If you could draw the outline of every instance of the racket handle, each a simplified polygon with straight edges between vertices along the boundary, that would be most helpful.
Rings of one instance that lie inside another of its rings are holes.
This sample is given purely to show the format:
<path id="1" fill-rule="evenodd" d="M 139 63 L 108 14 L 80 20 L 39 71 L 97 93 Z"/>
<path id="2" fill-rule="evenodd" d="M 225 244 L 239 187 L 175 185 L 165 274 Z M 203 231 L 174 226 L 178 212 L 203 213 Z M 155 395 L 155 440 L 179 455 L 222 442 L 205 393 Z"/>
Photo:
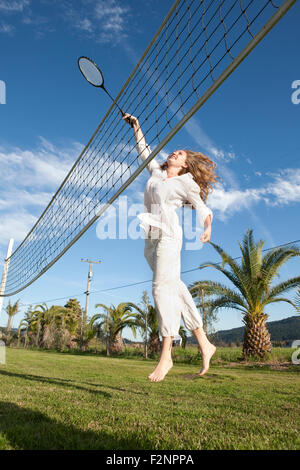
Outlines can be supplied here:
<path id="1" fill-rule="evenodd" d="M 125 115 L 125 113 L 120 109 L 122 108 L 119 108 L 123 118 Z M 129 123 L 133 129 L 133 123 L 130 121 L 128 121 L 126 122 L 130 122 Z"/>

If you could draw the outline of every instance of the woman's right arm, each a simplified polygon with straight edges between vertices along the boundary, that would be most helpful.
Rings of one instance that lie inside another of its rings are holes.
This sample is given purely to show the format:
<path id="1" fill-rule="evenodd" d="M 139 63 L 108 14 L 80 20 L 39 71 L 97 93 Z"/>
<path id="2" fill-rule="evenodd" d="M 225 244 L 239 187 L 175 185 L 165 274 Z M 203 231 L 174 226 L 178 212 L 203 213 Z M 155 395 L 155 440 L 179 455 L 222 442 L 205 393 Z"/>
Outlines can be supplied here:
<path id="1" fill-rule="evenodd" d="M 135 116 L 125 113 L 123 119 L 128 123 L 132 123 L 133 127 L 136 144 L 136 148 L 138 153 L 141 157 L 144 162 L 149 156 L 151 152 L 150 147 L 146 143 L 145 138 L 142 131 L 138 120 Z M 155 169 L 160 169 L 160 164 L 153 158 L 147 166 L 150 173 Z"/>

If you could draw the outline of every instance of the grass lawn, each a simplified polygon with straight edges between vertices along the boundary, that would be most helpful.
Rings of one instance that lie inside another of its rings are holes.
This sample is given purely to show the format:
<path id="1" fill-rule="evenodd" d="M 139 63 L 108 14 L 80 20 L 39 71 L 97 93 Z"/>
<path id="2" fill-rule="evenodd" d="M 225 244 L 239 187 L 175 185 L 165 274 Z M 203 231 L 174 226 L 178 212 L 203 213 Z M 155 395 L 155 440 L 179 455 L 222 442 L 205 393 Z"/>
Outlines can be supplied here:
<path id="1" fill-rule="evenodd" d="M 232 449 L 300 449 L 299 419 L 300 413 L 300 374 L 299 365 L 283 370 L 274 370 L 256 365 L 213 365 L 204 377 L 196 378 L 194 374 L 200 370 L 198 365 L 177 363 L 161 383 L 150 383 L 147 376 L 153 369 L 155 362 L 150 360 L 115 358 L 87 355 L 75 355 L 7 348 L 7 365 L 0 365 L 0 449 L 87 449 L 128 450 L 147 449 L 155 450 Z"/>

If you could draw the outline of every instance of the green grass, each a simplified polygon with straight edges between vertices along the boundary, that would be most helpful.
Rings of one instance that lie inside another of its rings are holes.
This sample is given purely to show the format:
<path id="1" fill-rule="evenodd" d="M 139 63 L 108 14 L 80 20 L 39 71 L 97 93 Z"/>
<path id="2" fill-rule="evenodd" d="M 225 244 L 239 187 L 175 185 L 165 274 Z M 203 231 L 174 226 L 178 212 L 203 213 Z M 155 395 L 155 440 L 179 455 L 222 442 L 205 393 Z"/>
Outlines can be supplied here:
<path id="1" fill-rule="evenodd" d="M 150 383 L 147 376 L 153 369 L 156 361 L 84 355 L 62 354 L 51 352 L 7 348 L 7 364 L 0 367 L 0 449 L 106 449 L 110 450 L 131 449 L 174 450 L 183 449 L 299 449 L 300 440 L 299 425 L 300 404 L 299 395 L 299 366 L 292 366 L 285 370 L 273 370 L 269 368 L 223 365 L 213 365 L 204 377 L 198 378 L 194 375 L 199 369 L 198 365 L 177 363 L 162 383 Z"/>
<path id="2" fill-rule="evenodd" d="M 266 354 L 264 358 L 254 357 L 249 358 L 247 362 L 251 364 L 269 365 L 284 364 L 284 365 L 291 364 L 291 359 L 292 353 L 298 348 L 273 347 L 271 352 Z M 245 364 L 245 362 L 242 357 L 242 347 L 217 347 L 217 350 L 212 359 L 211 365 L 227 365 L 228 363 Z M 184 349 L 180 347 L 173 347 L 173 363 L 181 363 L 201 365 L 202 361 L 201 355 L 198 351 L 197 346 L 194 345 L 188 346 Z M 130 359 L 132 358 L 137 359 L 144 360 L 144 348 L 137 348 L 127 344 L 123 351 L 117 356 L 120 357 Z M 97 353 L 103 356 L 106 356 L 106 350 L 104 346 L 97 345 Z M 67 354 L 83 354 L 78 350 L 73 350 L 72 352 L 66 351 Z M 95 348 L 91 347 L 86 354 L 95 354 Z M 158 360 L 160 354 L 156 354 L 154 359 Z"/>

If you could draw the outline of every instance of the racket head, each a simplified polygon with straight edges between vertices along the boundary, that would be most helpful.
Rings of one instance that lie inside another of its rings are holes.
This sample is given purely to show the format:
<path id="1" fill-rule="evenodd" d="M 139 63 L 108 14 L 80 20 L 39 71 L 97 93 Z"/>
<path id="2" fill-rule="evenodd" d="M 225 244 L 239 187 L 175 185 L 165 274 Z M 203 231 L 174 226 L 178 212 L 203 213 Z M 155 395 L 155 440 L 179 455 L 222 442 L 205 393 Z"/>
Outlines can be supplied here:
<path id="1" fill-rule="evenodd" d="M 86 80 L 91 84 L 96 87 L 104 87 L 104 77 L 102 73 L 102 72 L 94 61 L 87 57 L 83 56 L 82 56 L 78 58 L 78 65 L 79 69 Z"/>

